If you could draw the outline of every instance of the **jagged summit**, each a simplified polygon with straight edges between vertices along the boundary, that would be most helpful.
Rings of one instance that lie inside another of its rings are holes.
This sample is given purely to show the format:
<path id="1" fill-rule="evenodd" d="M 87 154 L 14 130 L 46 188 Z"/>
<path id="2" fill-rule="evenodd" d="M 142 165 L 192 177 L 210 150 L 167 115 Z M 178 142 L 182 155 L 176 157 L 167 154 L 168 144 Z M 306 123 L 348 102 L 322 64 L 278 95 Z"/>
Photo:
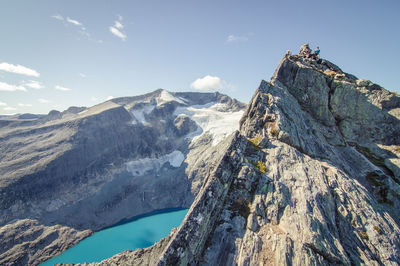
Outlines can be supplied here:
<path id="1" fill-rule="evenodd" d="M 400 145 L 399 129 L 400 109 L 400 98 L 393 93 L 368 80 L 358 79 L 353 75 L 342 72 L 340 68 L 326 60 L 307 60 L 298 56 L 289 56 L 281 61 L 271 81 L 272 85 L 285 88 L 296 100 L 302 109 L 313 118 L 331 130 L 337 130 L 333 137 L 340 136 L 342 144 L 352 145 L 359 148 L 363 147 L 368 149 L 373 154 L 365 154 L 369 157 L 373 155 L 379 157 L 382 161 L 395 155 L 391 153 L 389 145 Z M 386 162 L 386 167 L 391 168 L 390 163 Z M 335 144 L 337 140 L 331 140 L 331 144 Z M 324 137 L 328 139 L 326 132 Z"/>
<path id="2" fill-rule="evenodd" d="M 309 60 L 292 54 L 283 58 L 270 82 L 262 81 L 249 104 L 240 122 L 240 130 L 219 145 L 219 156 L 209 163 L 209 172 L 182 225 L 166 238 L 148 249 L 121 253 L 99 264 L 162 265 L 400 265 L 400 177 L 399 173 L 400 137 L 400 98 L 368 80 L 361 80 L 352 75 L 342 72 L 339 67 L 325 60 Z"/>

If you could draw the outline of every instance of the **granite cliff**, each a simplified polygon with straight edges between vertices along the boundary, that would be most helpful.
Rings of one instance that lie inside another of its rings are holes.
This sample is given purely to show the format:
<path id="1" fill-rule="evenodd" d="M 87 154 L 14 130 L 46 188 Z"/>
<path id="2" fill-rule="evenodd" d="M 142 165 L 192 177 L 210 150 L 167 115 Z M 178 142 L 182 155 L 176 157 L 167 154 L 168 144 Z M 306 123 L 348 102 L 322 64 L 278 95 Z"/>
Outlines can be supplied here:
<path id="1" fill-rule="evenodd" d="M 189 207 L 199 191 L 206 173 L 206 163 L 215 155 L 217 144 L 238 128 L 245 105 L 220 93 L 171 93 L 162 89 L 142 96 L 117 98 L 90 108 L 72 107 L 63 112 L 51 111 L 47 116 L 17 116 L 0 118 L 0 265 L 36 265 L 60 253 L 94 232 L 138 215 L 164 208 Z"/>
<path id="2" fill-rule="evenodd" d="M 270 82 L 262 81 L 242 117 L 239 130 L 219 144 L 217 154 L 209 162 L 202 186 L 181 226 L 171 232 L 169 236 L 149 248 L 132 252 L 126 251 L 95 265 L 400 265 L 400 120 L 400 98 L 376 84 L 344 72 L 337 66 L 326 60 L 309 60 L 296 55 L 287 55 L 281 61 Z"/>

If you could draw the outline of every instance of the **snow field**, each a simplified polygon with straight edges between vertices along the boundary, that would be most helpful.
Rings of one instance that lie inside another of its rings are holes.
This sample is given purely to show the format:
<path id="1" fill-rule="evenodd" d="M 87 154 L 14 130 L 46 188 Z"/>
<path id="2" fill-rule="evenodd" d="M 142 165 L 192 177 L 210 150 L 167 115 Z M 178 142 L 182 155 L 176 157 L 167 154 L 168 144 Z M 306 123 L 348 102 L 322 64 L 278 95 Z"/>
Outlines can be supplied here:
<path id="1" fill-rule="evenodd" d="M 191 138 L 193 142 L 203 134 L 207 132 L 212 135 L 213 139 L 212 145 L 215 146 L 220 142 L 226 137 L 239 128 L 239 121 L 242 116 L 244 111 L 230 112 L 225 112 L 227 106 L 225 104 L 217 103 L 210 103 L 205 105 L 198 105 L 187 107 L 178 107 L 173 114 L 177 116 L 182 115 L 187 115 L 191 119 L 197 123 L 199 127 L 196 131 L 187 135 L 187 138 Z"/>
<path id="2" fill-rule="evenodd" d="M 162 156 L 158 158 L 144 158 L 132 161 L 126 163 L 127 170 L 134 176 L 141 176 L 152 170 L 159 170 L 164 164 L 168 162 L 172 167 L 176 168 L 180 167 L 185 158 L 184 154 L 180 151 L 176 150 L 171 153 Z"/>

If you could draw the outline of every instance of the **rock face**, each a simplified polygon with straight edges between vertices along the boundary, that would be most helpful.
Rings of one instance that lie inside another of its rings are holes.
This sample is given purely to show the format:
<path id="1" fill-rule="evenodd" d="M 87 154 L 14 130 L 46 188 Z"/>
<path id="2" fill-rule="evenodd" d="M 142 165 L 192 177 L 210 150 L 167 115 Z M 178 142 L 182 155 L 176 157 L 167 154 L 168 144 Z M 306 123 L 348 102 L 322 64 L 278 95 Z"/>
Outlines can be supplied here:
<path id="1" fill-rule="evenodd" d="M 240 130 L 219 145 L 219 156 L 215 156 L 204 179 L 203 184 L 182 225 L 154 247 L 134 252 L 126 252 L 109 259 L 100 265 L 169 265 L 400 265 L 400 178 L 399 174 L 400 136 L 400 98 L 370 81 L 358 79 L 354 76 L 343 72 L 335 65 L 325 60 L 311 61 L 295 55 L 290 55 L 283 58 L 270 82 L 263 81 L 255 93 L 241 121 Z"/>
<path id="2" fill-rule="evenodd" d="M 158 90 L 147 95 L 114 99 L 90 108 L 72 107 L 63 112 L 52 111 L 46 116 L 0 118 L 0 265 L 36 265 L 62 252 L 93 232 L 123 220 L 159 209 L 190 206 L 199 190 L 207 170 L 205 166 L 217 152 L 216 145 L 228 135 L 237 130 L 245 105 L 220 93 L 170 93 L 164 90 Z"/>

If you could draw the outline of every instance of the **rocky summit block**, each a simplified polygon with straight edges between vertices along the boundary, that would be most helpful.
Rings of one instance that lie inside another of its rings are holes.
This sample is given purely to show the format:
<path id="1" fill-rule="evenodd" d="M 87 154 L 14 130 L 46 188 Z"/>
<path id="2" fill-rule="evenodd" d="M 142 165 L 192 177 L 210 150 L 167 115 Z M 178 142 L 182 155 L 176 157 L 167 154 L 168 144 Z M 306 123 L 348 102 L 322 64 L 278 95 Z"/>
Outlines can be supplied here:
<path id="1" fill-rule="evenodd" d="M 209 166 L 207 162 L 218 153 L 218 144 L 228 135 L 237 130 L 245 105 L 221 93 L 173 93 L 162 89 L 142 96 L 117 98 L 89 108 L 72 107 L 63 112 L 51 111 L 47 116 L 25 117 L 17 116 L 0 118 L 0 265 L 36 265 L 60 253 L 94 232 L 127 219 L 159 209 L 189 207 L 199 191 Z"/>
<path id="2" fill-rule="evenodd" d="M 151 258 L 152 264 L 163 265 L 400 265 L 400 178 L 399 174 L 400 136 L 400 97 L 367 80 L 362 80 L 344 72 L 337 66 L 326 60 L 309 60 L 296 55 L 288 55 L 283 58 L 270 82 L 262 81 L 241 119 L 239 132 L 219 145 L 220 155 L 208 163 L 215 165 L 204 178 L 203 184 L 182 225 L 165 239 L 151 248 L 112 257 L 100 265 L 142 265 L 148 265 L 141 258 Z"/>

